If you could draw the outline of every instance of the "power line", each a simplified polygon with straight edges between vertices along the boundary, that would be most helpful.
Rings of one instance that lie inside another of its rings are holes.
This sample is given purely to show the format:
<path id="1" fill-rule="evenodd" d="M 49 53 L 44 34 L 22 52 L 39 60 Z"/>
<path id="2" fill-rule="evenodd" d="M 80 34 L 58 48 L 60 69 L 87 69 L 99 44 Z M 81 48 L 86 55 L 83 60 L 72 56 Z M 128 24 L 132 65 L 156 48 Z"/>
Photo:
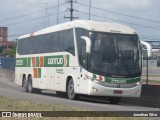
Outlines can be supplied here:
<path id="1" fill-rule="evenodd" d="M 102 16 L 101 16 L 94 14 L 89 14 L 93 16 L 94 16 L 105 19 L 110 20 L 116 21 L 124 23 L 131 25 L 141 26 L 153 29 L 160 30 L 160 28 L 155 28 L 151 26 L 148 26 L 137 23 L 133 23 L 121 20 L 119 20 L 115 19 Z M 81 11 L 77 10 L 74 11 L 85 14 L 89 15 L 87 14 L 89 13 Z"/>
<path id="2" fill-rule="evenodd" d="M 21 24 L 34 21 L 37 20 L 45 18 L 45 16 L 41 16 L 43 17 L 38 17 L 33 19 L 20 21 L 14 23 L 6 24 L 6 26 L 16 25 L 17 24 Z M 62 11 L 60 12 L 59 13 L 60 14 L 65 12 L 66 11 Z M 56 15 L 57 13 L 55 13 L 51 15 Z"/>
<path id="3" fill-rule="evenodd" d="M 41 13 L 45 11 L 45 9 L 41 10 L 40 10 L 29 13 L 24 14 L 17 16 L 3 19 L 0 20 L 0 22 L 4 22 L 12 20 L 21 18 L 33 15 L 39 13 Z M 53 7 L 49 7 L 48 10 L 54 9 L 58 7 L 56 6 L 51 6 Z M 67 3 L 64 3 L 66 2 L 59 4 L 59 6 L 61 6 Z"/>
<path id="4" fill-rule="evenodd" d="M 34 15 L 34 14 L 42 12 L 42 10 L 40 11 L 38 11 L 30 13 L 25 14 L 18 16 L 4 19 L 1 19 L 0 22 L 4 22 L 9 21 L 11 20 L 20 18 L 32 15 Z"/>
<path id="5" fill-rule="evenodd" d="M 135 16 L 131 16 L 131 15 L 124 14 L 117 12 L 112 11 L 100 8 L 93 6 L 91 6 L 81 3 L 78 2 L 76 3 L 84 6 L 91 7 L 96 9 L 103 10 L 103 11 L 112 13 L 117 14 L 123 16 L 129 17 L 142 20 L 153 22 L 160 23 L 160 21 L 153 20 L 139 17 Z"/>

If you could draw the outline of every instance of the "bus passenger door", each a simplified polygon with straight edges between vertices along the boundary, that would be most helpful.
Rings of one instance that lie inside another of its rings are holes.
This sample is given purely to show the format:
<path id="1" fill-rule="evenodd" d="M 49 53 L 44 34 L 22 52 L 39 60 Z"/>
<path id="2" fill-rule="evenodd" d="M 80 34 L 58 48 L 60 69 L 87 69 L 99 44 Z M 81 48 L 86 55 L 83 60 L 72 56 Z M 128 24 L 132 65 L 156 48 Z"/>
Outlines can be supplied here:
<path id="1" fill-rule="evenodd" d="M 47 68 L 46 79 L 46 85 L 47 89 L 54 90 L 55 90 L 55 69 L 51 67 L 52 68 Z"/>
<path id="2" fill-rule="evenodd" d="M 42 89 L 46 89 L 46 68 L 38 68 L 41 69 L 41 78 L 39 78 L 39 88 Z"/>
<path id="3" fill-rule="evenodd" d="M 86 42 L 82 40 L 81 47 L 81 53 L 79 61 L 80 59 L 80 63 L 82 67 L 80 67 L 80 75 L 79 73 L 80 77 L 80 92 L 85 94 L 87 91 L 87 81 L 85 77 L 85 72 L 86 74 L 85 70 L 86 71 L 85 69 L 87 69 L 87 61 L 86 46 Z"/>

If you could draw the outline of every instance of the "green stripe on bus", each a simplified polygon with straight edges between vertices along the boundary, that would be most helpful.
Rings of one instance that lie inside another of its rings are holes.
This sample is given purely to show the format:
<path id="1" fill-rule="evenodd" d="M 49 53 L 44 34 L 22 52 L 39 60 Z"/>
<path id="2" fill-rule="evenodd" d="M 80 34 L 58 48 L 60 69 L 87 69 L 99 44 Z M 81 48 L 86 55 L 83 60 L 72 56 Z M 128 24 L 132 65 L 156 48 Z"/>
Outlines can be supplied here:
<path id="1" fill-rule="evenodd" d="M 44 59 L 44 67 L 69 67 L 69 62 L 70 60 L 69 57 L 70 59 L 69 55 L 59 55 L 55 56 L 45 56 Z M 16 58 L 16 67 L 31 67 L 31 57 L 27 57 L 29 58 Z M 40 57 L 36 57 L 36 66 L 34 67 L 40 67 Z"/>
<path id="2" fill-rule="evenodd" d="M 27 67 L 30 67 L 31 65 L 31 58 L 28 58 L 27 65 Z"/>
<path id="3" fill-rule="evenodd" d="M 119 83 L 129 83 L 127 84 L 132 83 L 133 83 L 137 82 L 141 80 L 140 77 L 132 78 L 115 78 L 105 77 L 105 82 L 111 83 L 115 83 L 112 81 L 119 81 Z"/>
<path id="4" fill-rule="evenodd" d="M 40 62 L 39 57 L 36 57 L 36 67 L 39 67 L 40 66 Z"/>
<path id="5" fill-rule="evenodd" d="M 115 83 L 115 82 L 119 83 L 117 82 L 121 83 L 125 83 L 129 84 L 137 82 L 141 80 L 141 78 L 140 77 L 132 78 L 115 78 L 107 77 L 103 77 L 105 78 L 105 82 L 110 83 Z M 97 79 L 98 77 L 98 75 L 94 74 L 93 75 L 93 79 L 95 80 L 99 80 Z"/>
<path id="6" fill-rule="evenodd" d="M 56 56 L 48 56 L 44 57 L 44 66 L 47 67 L 65 67 L 63 66 L 68 67 L 69 67 L 69 55 L 66 55 L 66 59 L 68 60 L 65 60 L 63 55 L 58 55 Z"/>
<path id="7" fill-rule="evenodd" d="M 38 68 L 38 78 L 41 78 L 41 68 Z"/>
<path id="8" fill-rule="evenodd" d="M 27 67 L 28 66 L 27 63 L 27 58 L 17 58 L 16 61 L 16 67 Z"/>

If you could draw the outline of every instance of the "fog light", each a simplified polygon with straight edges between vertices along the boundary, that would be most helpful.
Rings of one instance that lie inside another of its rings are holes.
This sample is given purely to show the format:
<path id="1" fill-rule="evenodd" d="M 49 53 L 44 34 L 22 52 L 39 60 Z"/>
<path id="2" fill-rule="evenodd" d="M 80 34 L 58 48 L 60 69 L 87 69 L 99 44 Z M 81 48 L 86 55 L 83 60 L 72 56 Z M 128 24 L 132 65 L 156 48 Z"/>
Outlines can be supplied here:
<path id="1" fill-rule="evenodd" d="M 137 94 L 141 93 L 140 92 L 140 90 L 138 90 L 134 93 Z"/>
<path id="2" fill-rule="evenodd" d="M 97 89 L 93 87 L 93 91 L 95 92 L 99 91 Z"/>
<path id="3" fill-rule="evenodd" d="M 141 83 L 142 82 L 136 82 L 136 86 L 139 86 Z"/>

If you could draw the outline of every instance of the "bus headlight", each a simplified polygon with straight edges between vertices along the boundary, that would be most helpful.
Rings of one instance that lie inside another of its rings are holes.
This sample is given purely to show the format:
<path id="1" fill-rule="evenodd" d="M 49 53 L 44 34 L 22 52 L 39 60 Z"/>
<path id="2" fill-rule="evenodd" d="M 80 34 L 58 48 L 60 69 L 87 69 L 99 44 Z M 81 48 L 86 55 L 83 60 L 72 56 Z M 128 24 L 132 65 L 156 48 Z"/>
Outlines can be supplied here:
<path id="1" fill-rule="evenodd" d="M 85 74 L 85 76 L 86 78 L 91 80 L 91 81 L 95 80 L 93 78 Z"/>
<path id="2" fill-rule="evenodd" d="M 94 77 L 91 77 L 87 75 L 85 75 L 86 79 L 92 80 L 90 81 L 97 83 L 98 85 L 101 81 L 98 80 L 93 78 Z"/>
<path id="3" fill-rule="evenodd" d="M 141 81 L 135 83 L 137 87 L 138 86 L 141 84 Z"/>

